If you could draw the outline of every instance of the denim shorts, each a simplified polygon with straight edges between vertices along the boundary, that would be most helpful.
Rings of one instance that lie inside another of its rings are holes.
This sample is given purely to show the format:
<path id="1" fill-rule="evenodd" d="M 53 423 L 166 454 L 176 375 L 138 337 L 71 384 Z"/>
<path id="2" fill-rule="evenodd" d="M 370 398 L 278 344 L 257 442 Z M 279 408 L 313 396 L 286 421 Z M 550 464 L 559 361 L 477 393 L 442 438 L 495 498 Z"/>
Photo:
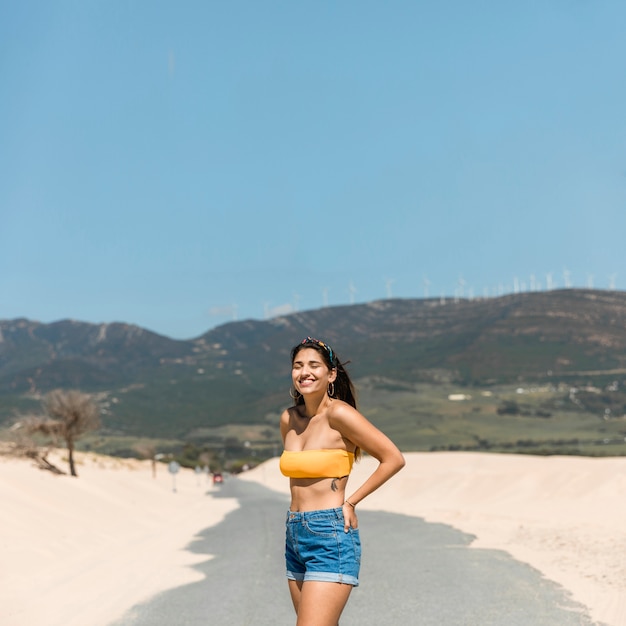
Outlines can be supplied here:
<path id="1" fill-rule="evenodd" d="M 342 508 L 304 512 L 296 512 L 288 511 L 286 522 L 286 547 L 285 551 L 287 578 L 298 581 L 312 581 L 335 582 L 358 586 L 358 579 L 361 557 L 361 544 L 358 529 L 350 528 L 348 532 L 344 532 L 344 521 Z"/>

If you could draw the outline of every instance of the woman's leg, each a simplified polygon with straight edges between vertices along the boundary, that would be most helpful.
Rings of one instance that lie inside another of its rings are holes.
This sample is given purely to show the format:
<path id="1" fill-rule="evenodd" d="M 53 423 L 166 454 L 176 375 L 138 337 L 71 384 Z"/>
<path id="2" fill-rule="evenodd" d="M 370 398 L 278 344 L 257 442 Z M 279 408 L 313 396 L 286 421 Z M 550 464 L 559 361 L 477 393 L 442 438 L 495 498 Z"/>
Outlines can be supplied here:
<path id="1" fill-rule="evenodd" d="M 299 605 L 300 603 L 301 593 L 303 581 L 297 581 L 289 579 L 288 580 L 289 589 L 292 601 L 296 614 L 298 614 Z"/>
<path id="2" fill-rule="evenodd" d="M 298 583 L 291 581 L 289 583 L 292 596 L 297 615 L 297 621 L 296 626 L 338 626 L 340 616 L 346 604 L 353 587 L 347 584 L 315 581 L 309 581 Z"/>

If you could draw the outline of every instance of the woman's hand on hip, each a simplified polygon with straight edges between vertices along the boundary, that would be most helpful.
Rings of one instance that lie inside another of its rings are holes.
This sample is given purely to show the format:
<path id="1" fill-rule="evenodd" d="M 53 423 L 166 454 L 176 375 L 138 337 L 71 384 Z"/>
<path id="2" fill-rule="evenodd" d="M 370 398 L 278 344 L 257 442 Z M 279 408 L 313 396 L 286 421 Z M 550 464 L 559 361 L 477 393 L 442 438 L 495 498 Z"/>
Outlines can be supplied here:
<path id="1" fill-rule="evenodd" d="M 358 519 L 356 514 L 355 509 L 350 503 L 344 502 L 342 509 L 344 518 L 344 532 L 348 533 L 350 528 L 354 529 L 358 529 Z"/>

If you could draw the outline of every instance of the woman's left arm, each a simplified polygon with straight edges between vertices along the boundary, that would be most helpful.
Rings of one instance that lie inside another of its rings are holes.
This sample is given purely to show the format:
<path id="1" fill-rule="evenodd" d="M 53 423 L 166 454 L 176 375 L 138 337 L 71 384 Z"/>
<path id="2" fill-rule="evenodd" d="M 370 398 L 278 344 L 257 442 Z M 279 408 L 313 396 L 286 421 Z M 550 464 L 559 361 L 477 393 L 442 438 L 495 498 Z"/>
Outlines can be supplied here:
<path id="1" fill-rule="evenodd" d="M 347 526 L 357 527 L 357 521 L 354 507 L 366 497 L 372 493 L 404 467 L 405 460 L 402 454 L 395 444 L 382 432 L 372 424 L 358 411 L 352 407 L 342 402 L 334 402 L 330 412 L 329 419 L 330 426 L 338 431 L 347 439 L 378 460 L 379 464 L 377 468 L 362 485 L 347 498 L 343 508 Z"/>

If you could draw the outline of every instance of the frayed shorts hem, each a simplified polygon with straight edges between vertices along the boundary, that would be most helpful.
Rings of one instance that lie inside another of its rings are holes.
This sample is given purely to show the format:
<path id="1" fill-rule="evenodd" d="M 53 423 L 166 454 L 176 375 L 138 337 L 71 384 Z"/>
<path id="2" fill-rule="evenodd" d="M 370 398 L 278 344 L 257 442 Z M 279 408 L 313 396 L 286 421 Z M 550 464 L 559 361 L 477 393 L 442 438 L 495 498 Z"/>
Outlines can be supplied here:
<path id="1" fill-rule="evenodd" d="M 327 582 L 347 584 L 356 587 L 359 585 L 358 579 L 350 575 L 345 575 L 333 572 L 318 572 L 314 571 L 300 572 L 294 572 L 287 570 L 286 575 L 289 580 L 300 581 L 304 582 L 309 581 Z"/>

